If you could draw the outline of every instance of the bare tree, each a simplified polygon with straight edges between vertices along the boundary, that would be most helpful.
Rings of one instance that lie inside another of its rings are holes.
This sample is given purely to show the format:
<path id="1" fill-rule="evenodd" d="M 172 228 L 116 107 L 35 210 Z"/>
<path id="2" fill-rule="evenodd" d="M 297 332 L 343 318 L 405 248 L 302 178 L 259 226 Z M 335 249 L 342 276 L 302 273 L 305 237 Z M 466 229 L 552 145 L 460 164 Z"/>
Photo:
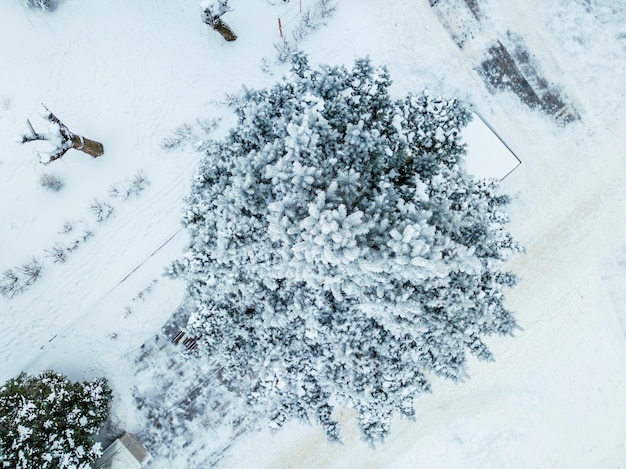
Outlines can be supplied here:
<path id="1" fill-rule="evenodd" d="M 18 294 L 23 290 L 23 287 L 19 280 L 19 277 L 13 269 L 6 269 L 0 276 L 0 294 L 8 298 L 12 298 Z"/>
<path id="2" fill-rule="evenodd" d="M 27 118 L 27 124 L 31 133 L 20 135 L 20 143 L 25 143 L 40 140 L 50 141 L 56 148 L 51 152 L 47 153 L 49 160 L 42 163 L 47 164 L 60 158 L 70 149 L 74 149 L 79 150 L 95 158 L 101 156 L 104 152 L 102 144 L 71 132 L 66 125 L 62 122 L 46 107 L 42 105 L 42 115 L 50 124 L 50 133 L 37 133 Z"/>

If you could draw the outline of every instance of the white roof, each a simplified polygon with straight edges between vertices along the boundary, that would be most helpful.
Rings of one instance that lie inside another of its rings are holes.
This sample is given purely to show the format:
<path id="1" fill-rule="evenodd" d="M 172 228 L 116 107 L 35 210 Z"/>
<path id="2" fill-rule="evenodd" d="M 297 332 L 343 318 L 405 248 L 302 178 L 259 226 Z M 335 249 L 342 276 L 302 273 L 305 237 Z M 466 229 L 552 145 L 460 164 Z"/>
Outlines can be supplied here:
<path id="1" fill-rule="evenodd" d="M 464 140 L 467 145 L 467 153 L 465 167 L 469 173 L 479 178 L 495 178 L 501 180 L 516 168 L 521 162 L 495 132 L 479 115 L 474 113 L 473 119 L 462 132 Z"/>
<path id="2" fill-rule="evenodd" d="M 131 434 L 126 431 L 123 435 L 106 448 L 96 467 L 103 469 L 141 469 L 144 463 L 148 461 L 150 457 L 143 445 Z"/>

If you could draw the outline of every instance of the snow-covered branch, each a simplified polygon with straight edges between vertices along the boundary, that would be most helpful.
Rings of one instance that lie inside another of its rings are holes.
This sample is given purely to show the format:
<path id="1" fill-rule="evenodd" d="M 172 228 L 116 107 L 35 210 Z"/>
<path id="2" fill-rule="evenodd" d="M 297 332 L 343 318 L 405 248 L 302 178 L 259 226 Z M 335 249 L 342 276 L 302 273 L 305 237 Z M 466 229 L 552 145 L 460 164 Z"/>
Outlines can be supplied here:
<path id="1" fill-rule="evenodd" d="M 60 158 L 70 149 L 76 149 L 88 154 L 94 158 L 103 155 L 103 145 L 100 143 L 75 134 L 61 121 L 46 106 L 42 105 L 40 112 L 43 118 L 49 122 L 47 133 L 37 133 L 31 123 L 27 118 L 27 123 L 30 132 L 19 136 L 18 141 L 22 144 L 29 142 L 41 140 L 50 142 L 54 147 L 53 151 L 41 153 L 49 158 L 42 163 L 47 164 Z"/>

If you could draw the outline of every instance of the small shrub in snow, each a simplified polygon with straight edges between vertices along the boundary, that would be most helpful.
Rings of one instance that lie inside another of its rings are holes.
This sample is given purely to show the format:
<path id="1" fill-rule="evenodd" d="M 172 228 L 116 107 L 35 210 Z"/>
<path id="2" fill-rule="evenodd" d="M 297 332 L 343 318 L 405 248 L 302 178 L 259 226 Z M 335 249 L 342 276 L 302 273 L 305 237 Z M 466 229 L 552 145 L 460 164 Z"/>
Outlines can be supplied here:
<path id="1" fill-rule="evenodd" d="M 232 107 L 236 106 L 240 103 L 241 99 L 240 95 L 237 93 L 225 93 L 224 98 L 225 96 L 224 104 L 230 107 Z"/>
<path id="2" fill-rule="evenodd" d="M 8 269 L 0 274 L 0 294 L 8 298 L 12 298 L 16 295 L 21 292 L 22 288 L 18 275 L 14 269 Z"/>
<path id="3" fill-rule="evenodd" d="M 26 262 L 20 266 L 13 269 L 6 269 L 0 276 L 0 294 L 8 298 L 12 298 L 21 293 L 34 284 L 40 277 L 43 267 L 37 258 L 33 257 L 30 261 Z"/>
<path id="4" fill-rule="evenodd" d="M 144 171 L 139 169 L 132 178 L 127 178 L 123 184 L 115 184 L 110 186 L 109 191 L 109 196 L 112 198 L 123 197 L 124 201 L 133 196 L 138 196 L 149 185 L 149 181 Z"/>
<path id="5" fill-rule="evenodd" d="M 39 8 L 45 11 L 53 11 L 58 5 L 58 0 L 26 0 L 24 4 L 28 7 L 34 7 Z"/>
<path id="6" fill-rule="evenodd" d="M 64 222 L 64 223 L 59 231 L 59 234 L 65 234 L 70 233 L 73 229 L 73 223 L 69 221 Z"/>
<path id="7" fill-rule="evenodd" d="M 321 24 L 317 20 L 314 14 L 314 10 L 308 9 L 302 13 L 301 19 L 294 29 L 293 34 L 294 38 L 298 41 L 302 40 L 308 35 L 310 31 L 317 29 Z"/>
<path id="8" fill-rule="evenodd" d="M 318 0 L 316 6 L 317 9 L 321 18 L 327 18 L 333 14 L 337 8 L 337 4 L 335 0 Z"/>
<path id="9" fill-rule="evenodd" d="M 93 440 L 102 425 L 108 418 L 112 394 L 104 378 L 83 382 L 72 382 L 64 376 L 51 371 L 47 371 L 37 376 L 32 376 L 22 373 L 16 378 L 10 380 L 0 387 L 0 466 L 15 469 L 69 469 L 88 468 L 102 453 L 101 445 Z"/>
<path id="10" fill-rule="evenodd" d="M 106 202 L 102 202 L 94 198 L 94 201 L 90 204 L 89 209 L 94 216 L 97 222 L 102 222 L 107 219 L 111 216 L 114 210 L 110 204 Z"/>
<path id="11" fill-rule="evenodd" d="M 298 23 L 293 30 L 293 36 L 296 41 L 299 41 L 303 39 L 311 32 L 326 24 L 326 21 L 332 14 L 336 10 L 337 4 L 334 0 L 317 0 L 313 7 L 307 8 L 302 14 Z"/>
<path id="12" fill-rule="evenodd" d="M 183 123 L 172 132 L 172 134 L 161 141 L 161 148 L 168 150 L 170 150 L 178 147 L 185 143 L 189 142 L 192 138 L 192 129 L 191 125 L 187 123 Z"/>
<path id="13" fill-rule="evenodd" d="M 158 281 L 157 279 L 153 279 L 151 283 L 142 290 L 135 295 L 131 300 L 132 301 L 144 300 L 146 295 L 151 292 L 153 287 Z"/>
<path id="14" fill-rule="evenodd" d="M 211 118 L 196 118 L 196 124 L 199 130 L 206 134 L 210 133 L 216 129 L 219 123 L 219 119 Z"/>
<path id="15" fill-rule="evenodd" d="M 119 186 L 116 184 L 114 184 L 110 186 L 109 191 L 109 197 L 114 198 L 120 197 L 121 193 L 120 192 Z"/>
<path id="16" fill-rule="evenodd" d="M 58 244 L 53 247 L 45 250 L 47 257 L 51 258 L 54 263 L 64 263 L 67 258 L 67 254 L 68 250 L 63 246 Z"/>
<path id="17" fill-rule="evenodd" d="M 64 185 L 63 181 L 58 177 L 54 175 L 48 174 L 43 174 L 40 178 L 39 182 L 42 187 L 49 190 L 56 192 L 60 191 Z"/>
<path id="18" fill-rule="evenodd" d="M 94 232 L 91 230 L 87 228 L 84 228 L 82 233 L 81 235 L 81 239 L 83 242 L 86 241 L 94 236 Z"/>
<path id="19" fill-rule="evenodd" d="M 178 147 L 182 144 L 183 140 L 179 138 L 177 138 L 170 136 L 171 137 L 167 137 L 162 140 L 160 145 L 162 149 L 166 150 L 170 150 L 174 149 Z"/>
<path id="20" fill-rule="evenodd" d="M 199 140 L 201 135 L 203 137 L 215 130 L 219 124 L 219 119 L 197 118 L 194 124 L 184 123 L 179 126 L 167 137 L 162 140 L 160 145 L 162 149 L 167 150 L 175 149 Z"/>
<path id="21" fill-rule="evenodd" d="M 34 284 L 40 277 L 43 268 L 41 264 L 37 258 L 33 257 L 31 260 L 23 264 L 19 267 L 17 269 L 20 275 L 20 282 L 24 287 L 28 287 Z"/>
<path id="22" fill-rule="evenodd" d="M 132 196 L 139 196 L 142 191 L 149 185 L 149 181 L 145 173 L 141 169 L 135 173 L 135 174 L 127 183 L 124 193 L 124 199 L 127 199 Z"/>
<path id="23" fill-rule="evenodd" d="M 5 111 L 9 109 L 11 105 L 11 99 L 8 97 L 2 97 L 0 100 L 0 110 L 1 110 Z"/>
<path id="24" fill-rule="evenodd" d="M 266 57 L 262 57 L 260 60 L 260 67 L 262 72 L 268 74 L 272 74 L 270 61 Z"/>
<path id="25" fill-rule="evenodd" d="M 277 53 L 277 59 L 279 63 L 285 63 L 290 60 L 290 59 L 297 49 L 290 42 L 284 39 L 280 42 L 274 43 L 274 47 Z"/>
<path id="26" fill-rule="evenodd" d="M 75 239 L 68 245 L 66 249 L 68 253 L 73 252 L 78 249 L 79 246 L 81 241 L 79 239 Z"/>

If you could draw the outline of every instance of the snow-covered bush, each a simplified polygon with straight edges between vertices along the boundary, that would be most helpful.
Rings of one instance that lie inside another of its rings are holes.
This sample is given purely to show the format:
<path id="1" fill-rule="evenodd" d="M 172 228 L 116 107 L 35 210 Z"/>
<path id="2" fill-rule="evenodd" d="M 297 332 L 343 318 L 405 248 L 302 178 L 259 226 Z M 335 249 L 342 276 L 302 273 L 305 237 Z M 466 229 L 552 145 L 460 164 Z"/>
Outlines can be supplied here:
<path id="1" fill-rule="evenodd" d="M 505 229 L 507 197 L 499 195 L 496 181 L 476 180 L 462 169 L 465 149 L 459 133 L 471 114 L 457 102 L 423 94 L 394 99 L 389 96 L 390 78 L 386 68 L 374 68 L 367 59 L 357 60 L 351 71 L 343 67 L 309 68 L 305 56 L 295 55 L 291 75 L 269 89 L 245 89 L 233 106 L 239 122 L 222 141 L 207 140 L 202 149 L 206 154 L 195 176 L 184 220 L 192 239 L 184 257 L 172 265 L 171 275 L 183 275 L 195 307 L 188 324 L 189 334 L 202 337 L 203 353 L 221 362 L 224 378 L 258 411 L 270 416 L 271 426 L 280 427 L 289 417 L 322 424 L 330 439 L 340 438 L 332 409 L 345 405 L 355 408 L 363 437 L 372 443 L 385 438 L 394 412 L 412 418 L 414 397 L 430 390 L 429 374 L 462 381 L 468 351 L 484 361 L 493 359 L 482 338 L 491 334 L 512 334 L 517 323 L 503 304 L 503 288 L 514 284 L 515 277 L 501 270 L 507 255 L 520 249 Z"/>
<path id="2" fill-rule="evenodd" d="M 161 148 L 165 150 L 172 150 L 194 142 L 201 138 L 203 138 L 208 134 L 212 133 L 218 126 L 220 119 L 216 118 L 206 119 L 208 118 L 197 118 L 193 123 L 184 123 L 178 126 L 170 135 L 161 141 Z"/>
<path id="3" fill-rule="evenodd" d="M 15 469 L 90 468 L 92 462 L 102 454 L 100 444 L 94 442 L 93 437 L 108 418 L 112 393 L 104 378 L 86 382 L 72 382 L 64 376 L 51 371 L 47 371 L 37 376 L 31 376 L 23 373 L 5 383 L 0 389 L 0 466 Z"/>
<path id="4" fill-rule="evenodd" d="M 0 294 L 5 297 L 12 298 L 18 294 L 23 290 L 23 285 L 20 281 L 20 278 L 17 272 L 13 269 L 5 269 L 0 276 Z"/>
<path id="5" fill-rule="evenodd" d="M 276 55 L 278 63 L 286 63 L 297 51 L 297 47 L 289 41 L 283 38 L 280 42 L 274 43 L 274 47 L 276 51 Z"/>
<path id="6" fill-rule="evenodd" d="M 162 140 L 161 144 L 161 148 L 168 150 L 180 147 L 184 142 L 188 142 L 192 135 L 192 127 L 188 123 L 184 123 L 177 127 L 172 133 L 172 135 Z"/>
<path id="7" fill-rule="evenodd" d="M 36 7 L 41 9 L 45 11 L 53 11 L 58 5 L 58 0 L 25 0 L 25 5 L 28 7 Z"/>
<path id="8" fill-rule="evenodd" d="M 64 185 L 63 181 L 58 177 L 54 175 L 50 174 L 43 174 L 40 178 L 39 182 L 42 187 L 51 191 L 56 192 L 60 191 Z"/>
<path id="9" fill-rule="evenodd" d="M 316 0 L 313 4 L 302 11 L 297 23 L 293 28 L 290 40 L 283 36 L 280 42 L 274 43 L 274 47 L 276 51 L 277 63 L 285 63 L 290 60 L 292 56 L 298 52 L 298 43 L 308 36 L 312 32 L 318 29 L 327 23 L 328 18 L 335 12 L 337 5 L 336 0 Z"/>
<path id="10" fill-rule="evenodd" d="M 147 187 L 150 183 L 147 176 L 143 170 L 138 170 L 133 176 L 132 178 L 126 178 L 124 182 L 125 183 L 112 185 L 109 190 L 109 196 L 113 198 L 122 197 L 124 201 L 133 196 L 139 196 Z"/>
<path id="11" fill-rule="evenodd" d="M 65 221 L 62 226 L 60 230 L 59 229 L 59 234 L 66 234 L 71 232 L 74 228 L 74 224 L 70 221 Z"/>
<path id="12" fill-rule="evenodd" d="M 69 252 L 67 248 L 59 243 L 52 247 L 45 250 L 47 257 L 51 258 L 54 263 L 64 263 L 67 259 L 67 252 Z"/>
<path id="13" fill-rule="evenodd" d="M 139 169 L 130 180 L 127 180 L 127 184 L 124 191 L 124 199 L 127 199 L 132 196 L 138 196 L 146 189 L 149 184 L 149 181 L 144 171 Z"/>
<path id="14" fill-rule="evenodd" d="M 15 268 L 5 270 L 0 276 L 0 295 L 11 298 L 25 291 L 36 282 L 40 278 L 43 267 L 40 261 L 35 256 L 30 260 Z"/>
<path id="15" fill-rule="evenodd" d="M 21 281 L 24 288 L 30 287 L 32 285 L 40 278 L 43 267 L 40 262 L 35 256 L 28 261 L 21 265 L 17 270 L 21 275 Z"/>
<path id="16" fill-rule="evenodd" d="M 315 30 L 326 23 L 326 21 L 335 11 L 337 7 L 335 0 L 317 0 L 313 6 L 308 8 L 303 12 L 300 20 L 294 29 L 293 36 L 296 41 L 300 41 L 306 37 L 310 32 Z"/>
<path id="17" fill-rule="evenodd" d="M 80 236 L 80 239 L 83 243 L 94 236 L 94 232 L 90 229 L 86 227 L 85 227 L 82 232 Z"/>
<path id="18" fill-rule="evenodd" d="M 95 198 L 90 205 L 89 209 L 95 217 L 96 221 L 100 223 L 109 218 L 113 214 L 114 208 L 107 202 L 102 202 Z"/>

